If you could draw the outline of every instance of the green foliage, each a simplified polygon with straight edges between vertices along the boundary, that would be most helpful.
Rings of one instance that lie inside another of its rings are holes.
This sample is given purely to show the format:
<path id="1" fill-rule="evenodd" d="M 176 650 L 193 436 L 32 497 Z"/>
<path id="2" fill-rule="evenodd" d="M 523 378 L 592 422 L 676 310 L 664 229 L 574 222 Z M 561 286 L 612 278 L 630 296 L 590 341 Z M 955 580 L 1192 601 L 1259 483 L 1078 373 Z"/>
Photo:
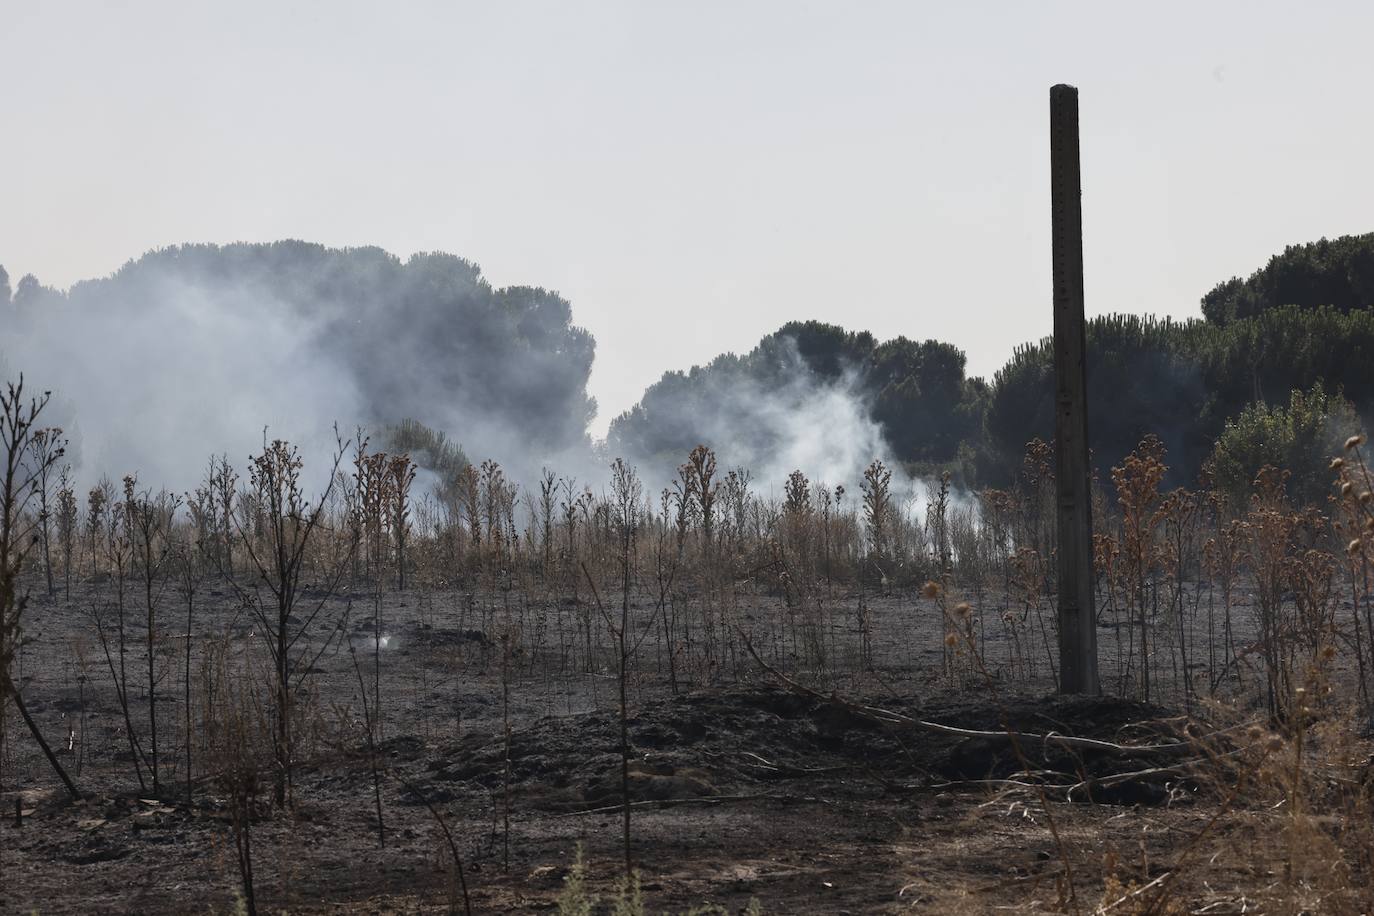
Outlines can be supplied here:
<path id="1" fill-rule="evenodd" d="M 872 417 L 882 426 L 885 436 L 897 456 L 906 461 L 949 462 L 957 456 L 960 443 L 980 437 L 987 390 L 982 380 L 965 378 L 966 356 L 950 344 L 929 340 L 920 343 L 899 336 L 875 347 L 865 360 L 864 387 L 872 395 Z"/>
<path id="2" fill-rule="evenodd" d="M 1294 389 L 1306 389 L 1321 381 L 1329 388 L 1341 387 L 1359 408 L 1368 406 L 1374 393 L 1374 310 L 1341 311 L 1332 307 L 1305 308 L 1286 305 L 1222 327 L 1196 326 L 1198 343 L 1195 349 L 1201 359 L 1205 384 L 1214 403 L 1210 405 L 1209 420 L 1230 417 L 1251 400 L 1279 403 Z"/>
<path id="3" fill-rule="evenodd" d="M 1229 420 L 1252 404 L 1283 405 L 1291 392 L 1319 385 L 1342 389 L 1364 415 L 1374 403 L 1374 311 L 1284 306 L 1226 324 L 1117 315 L 1094 318 L 1088 324 L 1089 436 L 1095 464 L 1101 469 L 1122 458 L 1146 432 L 1158 433 L 1172 455 L 1169 485 L 1193 485 L 1215 441 Z M 1036 437 L 1049 441 L 1053 436 L 1053 374 L 1051 340 L 1021 347 L 993 379 L 986 416 L 987 444 L 979 465 L 982 479 L 1004 485 L 1013 476 L 1026 442 Z"/>
<path id="4" fill-rule="evenodd" d="M 1233 278 L 1218 285 L 1202 298 L 1202 310 L 1208 321 L 1221 324 L 1262 314 L 1266 310 L 1290 305 L 1305 308 L 1329 306 L 1342 313 L 1374 306 L 1374 233 L 1290 246 L 1245 280 Z"/>
<path id="5" fill-rule="evenodd" d="M 1286 406 L 1270 406 L 1263 403 L 1252 404 L 1226 425 L 1213 450 L 1210 462 L 1215 487 L 1231 498 L 1233 507 L 1244 505 L 1258 471 L 1266 465 L 1289 470 L 1288 492 L 1297 504 L 1318 504 L 1331 490 L 1330 460 L 1340 454 L 1344 440 L 1359 429 L 1359 420 L 1351 404 L 1338 394 L 1329 395 L 1318 385 L 1307 391 L 1294 390 Z"/>
<path id="6" fill-rule="evenodd" d="M 1090 445 L 1096 463 L 1104 467 L 1126 455 L 1145 434 L 1156 432 L 1169 444 L 1185 474 L 1194 474 L 1211 440 L 1196 421 L 1205 404 L 1207 387 L 1197 360 L 1200 322 L 1180 322 L 1148 316 L 1112 315 L 1090 319 L 1087 328 L 1087 364 Z M 1047 338 L 1036 344 L 1017 348 L 1010 362 L 995 375 L 987 403 L 987 456 L 982 475 L 990 482 L 1006 485 L 1014 475 L 1027 442 L 1035 438 L 1051 441 L 1054 434 L 1054 381 L 1052 340 Z"/>

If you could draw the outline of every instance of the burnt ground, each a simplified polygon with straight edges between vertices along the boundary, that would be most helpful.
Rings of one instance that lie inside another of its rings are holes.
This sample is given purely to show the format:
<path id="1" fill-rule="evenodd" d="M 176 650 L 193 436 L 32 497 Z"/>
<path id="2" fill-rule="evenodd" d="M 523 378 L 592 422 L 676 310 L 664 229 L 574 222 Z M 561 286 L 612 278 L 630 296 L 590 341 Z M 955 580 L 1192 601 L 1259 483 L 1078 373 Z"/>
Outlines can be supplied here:
<path id="1" fill-rule="evenodd" d="M 768 913 L 1052 911 L 1063 906 L 1067 861 L 1074 891 L 1089 906 L 1102 899 L 1104 856 L 1124 880 L 1150 881 L 1209 817 L 1217 798 L 1177 777 L 1134 780 L 1077 797 L 1016 786 L 1027 766 L 1054 785 L 1145 768 L 1158 761 L 1131 755 L 1072 752 L 1034 741 L 1015 751 L 1007 740 L 877 726 L 845 704 L 786 690 L 734 647 L 720 644 L 721 663 L 681 673 L 678 693 L 664 683 L 662 648 L 647 640 L 637 655 L 630 719 L 633 854 L 651 910 L 677 912 L 708 903 L 736 913 L 756 898 Z M 619 726 L 610 654 L 597 652 L 591 674 L 575 648 L 582 640 L 558 602 L 509 611 L 502 598 L 407 593 L 384 606 L 384 650 L 373 654 L 372 628 L 344 596 L 329 602 L 341 639 L 318 641 L 316 732 L 294 781 L 294 808 L 274 811 L 263 795 L 252 825 L 255 883 L 263 912 L 443 912 L 454 898 L 453 872 L 432 804 L 455 835 L 475 913 L 552 910 L 577 846 L 584 848 L 592 885 L 605 899 L 622 867 Z M 24 659 L 25 697 L 78 779 L 89 798 L 67 802 L 24 732 L 10 745 L 0 833 L 0 884 L 4 912 L 229 912 L 234 905 L 238 876 L 225 792 L 197 759 L 195 803 L 186 806 L 180 762 L 180 668 L 169 653 L 159 692 L 169 764 L 161 798 L 134 782 L 118 710 L 88 616 L 75 601 L 38 608 Z M 762 654 L 823 691 L 959 728 L 1066 734 L 1134 743 L 1168 740 L 1181 722 L 1171 710 L 1130 700 L 1058 698 L 1043 676 L 954 688 L 939 672 L 939 638 L 912 633 L 938 619 L 915 598 L 877 603 L 873 669 L 843 663 L 860 637 L 835 613 L 829 669 L 808 668 L 783 627 Z M 382 780 L 385 844 L 379 844 L 372 772 L 359 710 L 362 696 L 350 642 L 370 679 L 374 661 L 383 692 Z M 199 620 L 207 632 L 223 632 L 244 673 L 261 664 L 261 643 L 223 595 Z M 1226 901 L 1256 879 L 1242 858 L 1212 871 L 1199 899 Z M 524 619 L 522 647 L 505 665 L 511 740 L 503 740 L 501 620 Z M 752 622 L 791 614 L 776 601 L 760 598 L 737 614 Z M 135 690 L 132 709 L 136 730 L 146 713 Z"/>

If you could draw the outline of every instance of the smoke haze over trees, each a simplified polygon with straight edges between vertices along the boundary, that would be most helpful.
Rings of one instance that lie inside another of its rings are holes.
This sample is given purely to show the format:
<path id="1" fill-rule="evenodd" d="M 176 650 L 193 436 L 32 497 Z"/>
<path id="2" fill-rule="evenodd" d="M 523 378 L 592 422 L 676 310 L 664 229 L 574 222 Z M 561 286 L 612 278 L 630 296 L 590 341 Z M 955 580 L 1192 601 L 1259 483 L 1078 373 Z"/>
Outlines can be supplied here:
<path id="1" fill-rule="evenodd" d="M 611 450 L 660 458 L 684 453 L 693 441 L 737 443 L 748 459 L 767 464 L 791 442 L 853 439 L 841 430 L 866 429 L 886 446 L 885 455 L 918 474 L 948 468 L 966 485 L 1006 485 L 1016 476 L 1028 441 L 1053 437 L 1053 356 L 1050 337 L 1018 348 L 990 382 L 964 376 L 964 354 L 949 344 L 900 338 L 880 343 L 870 335 L 816 322 L 793 322 L 766 338 L 746 356 L 726 355 L 687 372 L 669 372 L 610 427 Z M 1179 320 L 1133 315 L 1106 315 L 1088 324 L 1091 447 L 1102 475 L 1150 433 L 1159 434 L 1171 451 L 1173 484 L 1195 484 L 1219 437 L 1254 404 L 1287 409 L 1292 394 L 1325 385 L 1337 405 L 1349 400 L 1368 423 L 1374 388 L 1374 234 L 1291 246 L 1246 280 L 1224 281 L 1203 298 L 1204 319 Z M 822 410 L 827 395 L 843 391 L 848 411 L 839 415 Z M 1333 407 L 1333 416 L 1348 424 L 1349 413 Z M 773 404 L 792 405 L 779 415 Z"/>
<path id="2" fill-rule="evenodd" d="M 916 342 L 903 337 L 880 343 L 867 331 L 851 332 L 837 326 L 813 321 L 788 323 L 743 356 L 728 354 L 686 372 L 669 372 L 647 390 L 641 402 L 612 422 L 607 442 L 610 452 L 635 456 L 650 465 L 668 465 L 701 442 L 738 464 L 760 470 L 766 480 L 779 481 L 799 467 L 826 480 L 852 480 L 875 455 L 929 468 L 954 462 L 962 444 L 974 445 L 981 434 L 982 405 L 987 391 L 981 380 L 964 377 L 965 355 L 954 346 L 936 341 Z"/>
<path id="3" fill-rule="evenodd" d="M 185 245 L 148 253 L 111 275 L 57 292 L 27 274 L 16 281 L 0 267 L 0 369 L 57 393 L 48 417 L 72 437 L 71 459 L 88 474 L 138 472 L 180 488 L 198 477 L 208 454 L 240 455 L 259 444 L 264 428 L 320 453 L 333 443 L 333 423 L 405 434 L 387 447 L 434 451 L 441 475 L 471 459 L 494 458 L 528 481 L 545 465 L 600 479 L 610 457 L 625 457 L 654 478 L 671 472 L 697 443 L 712 446 L 726 465 L 750 467 L 764 487 L 777 487 L 794 468 L 821 480 L 852 483 L 875 456 L 916 475 L 948 470 L 965 486 L 1002 485 L 1015 478 L 1027 441 L 1052 436 L 1052 354 L 1048 338 L 1019 347 L 989 382 L 965 375 L 965 353 L 949 343 L 900 337 L 880 342 L 872 334 L 814 321 L 788 323 L 743 355 L 723 354 L 704 366 L 668 372 L 612 423 L 604 445 L 587 434 L 597 406 L 586 392 L 596 341 L 574 322 L 571 304 L 553 292 L 533 287 L 492 288 L 472 262 L 447 254 L 418 254 L 404 261 L 377 248 L 333 249 L 296 240 L 269 244 Z M 1121 459 L 1149 432 L 1159 433 L 1170 451 L 1174 483 L 1193 483 L 1224 432 L 1238 423 L 1260 429 L 1252 404 L 1288 409 L 1294 391 L 1324 390 L 1369 422 L 1374 379 L 1374 234 L 1290 247 L 1248 278 L 1221 282 L 1201 300 L 1204 318 L 1187 321 L 1117 314 L 1093 319 L 1088 326 L 1091 446 L 1100 472 Z"/>
<path id="4" fill-rule="evenodd" d="M 209 453 L 238 455 L 259 442 L 266 424 L 270 435 L 332 445 L 332 424 L 384 426 L 406 418 L 456 433 L 506 462 L 534 464 L 588 449 L 587 426 L 596 409 L 585 388 L 595 352 L 592 336 L 572 323 L 570 303 L 551 292 L 531 287 L 492 288 L 475 264 L 448 254 L 417 254 L 405 262 L 377 248 L 331 249 L 297 240 L 270 244 L 188 245 L 148 253 L 107 278 L 79 283 L 64 295 L 27 276 L 17 283 L 0 348 L 12 372 L 24 371 L 33 386 L 54 389 L 69 408 L 67 418 L 56 410 L 52 421 L 72 425 L 87 465 L 113 474 L 135 469 L 184 485 L 194 480 Z"/>

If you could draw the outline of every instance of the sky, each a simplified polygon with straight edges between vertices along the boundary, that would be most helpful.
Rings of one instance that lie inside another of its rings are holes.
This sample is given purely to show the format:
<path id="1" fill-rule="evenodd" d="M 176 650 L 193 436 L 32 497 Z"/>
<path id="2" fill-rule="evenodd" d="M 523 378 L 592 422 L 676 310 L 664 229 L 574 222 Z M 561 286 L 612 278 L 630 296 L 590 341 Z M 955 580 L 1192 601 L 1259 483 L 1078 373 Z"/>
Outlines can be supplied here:
<path id="1" fill-rule="evenodd" d="M 600 405 L 597 435 L 663 373 L 749 348 L 789 319 L 818 319 L 887 336 L 945 339 L 966 350 L 971 373 L 991 376 L 1017 345 L 1051 332 L 1048 87 L 1064 81 L 1080 88 L 1087 311 L 1197 315 L 1199 298 L 1221 279 L 1250 273 L 1288 244 L 1374 230 L 1374 185 L 1368 177 L 1374 130 L 1367 99 L 1374 82 L 1374 3 L 1310 3 L 524 2 L 44 2 L 0 0 L 0 265 L 58 287 L 109 273 L 147 250 L 176 243 L 304 239 L 334 246 L 378 245 L 400 255 L 442 249 L 476 261 L 493 284 L 555 288 L 599 342 L 590 388 Z"/>

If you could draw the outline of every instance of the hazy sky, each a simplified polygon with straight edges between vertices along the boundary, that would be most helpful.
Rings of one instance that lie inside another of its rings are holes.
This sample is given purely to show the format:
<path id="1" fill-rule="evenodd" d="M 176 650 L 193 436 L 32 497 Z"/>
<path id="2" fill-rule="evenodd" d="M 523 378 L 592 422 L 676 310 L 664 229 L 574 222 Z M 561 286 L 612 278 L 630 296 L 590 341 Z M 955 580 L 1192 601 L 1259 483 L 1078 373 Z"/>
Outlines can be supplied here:
<path id="1" fill-rule="evenodd" d="M 378 244 L 404 257 L 417 250 L 451 250 L 480 263 L 491 282 L 557 288 L 599 343 L 592 388 L 601 405 L 598 432 L 663 372 L 747 348 L 786 320 L 814 318 L 888 335 L 946 339 L 967 350 L 972 372 L 991 374 L 1017 344 L 1049 333 L 1048 86 L 1067 81 L 1081 88 L 1087 309 L 1191 315 L 1214 282 L 1256 268 L 1285 244 L 1374 229 L 1372 3 L 1303 3 L 621 3 L 63 2 L 0 0 L 0 265 L 58 286 L 107 273 L 150 248 L 181 242 L 301 238 L 336 246 Z"/>

